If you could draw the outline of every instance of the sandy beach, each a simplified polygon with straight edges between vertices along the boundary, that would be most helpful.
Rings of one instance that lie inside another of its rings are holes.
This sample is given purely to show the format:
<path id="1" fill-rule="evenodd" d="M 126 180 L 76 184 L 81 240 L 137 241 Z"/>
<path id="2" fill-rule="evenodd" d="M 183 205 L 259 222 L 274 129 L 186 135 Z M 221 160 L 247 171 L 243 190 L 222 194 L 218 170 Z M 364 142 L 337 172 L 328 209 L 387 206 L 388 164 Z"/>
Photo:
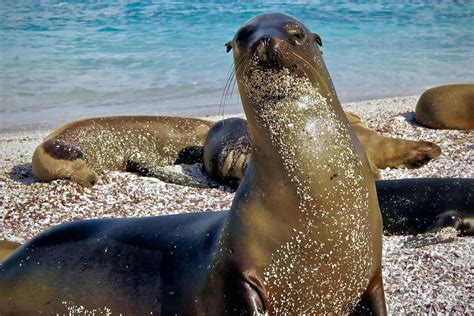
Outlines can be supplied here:
<path id="1" fill-rule="evenodd" d="M 84 188 L 77 184 L 62 179 L 49 183 L 38 183 L 31 170 L 31 157 L 35 148 L 55 126 L 29 124 L 0 129 L 0 197 L 0 213 L 1 223 L 0 238 L 23 242 L 47 228 L 64 222 L 92 218 L 152 216 L 187 212 L 224 210 L 230 207 L 234 194 L 231 189 L 224 187 L 205 189 L 185 187 L 164 183 L 156 179 L 143 177 L 128 173 L 111 172 L 101 177 L 97 185 L 91 188 Z M 474 237 L 457 237 L 454 232 L 447 230 L 436 235 L 384 237 L 384 278 L 387 300 L 391 314 L 423 313 L 430 314 L 440 313 L 467 314 L 474 313 L 474 251 Z M 382 170 L 383 179 L 393 179 L 419 177 L 455 177 L 472 178 L 474 174 L 474 133 L 465 131 L 431 130 L 421 127 L 414 122 L 413 112 L 418 97 L 401 97 L 344 104 L 344 108 L 358 114 L 367 125 L 383 134 L 407 139 L 432 141 L 439 145 L 443 151 L 441 156 L 420 169 L 392 169 Z M 174 166 L 170 168 L 203 178 L 200 165 L 187 166 Z"/>

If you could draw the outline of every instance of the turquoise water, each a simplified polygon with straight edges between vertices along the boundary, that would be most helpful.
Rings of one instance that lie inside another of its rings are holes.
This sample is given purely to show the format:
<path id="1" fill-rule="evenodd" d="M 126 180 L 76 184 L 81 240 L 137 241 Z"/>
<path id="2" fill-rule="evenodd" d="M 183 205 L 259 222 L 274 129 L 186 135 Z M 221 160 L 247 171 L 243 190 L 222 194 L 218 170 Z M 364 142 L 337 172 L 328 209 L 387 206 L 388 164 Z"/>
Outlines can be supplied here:
<path id="1" fill-rule="evenodd" d="M 322 37 L 324 56 L 341 100 L 348 101 L 384 97 L 419 94 L 426 88 L 437 84 L 474 81 L 474 2 L 430 1 L 411 3 L 396 1 L 297 1 L 287 4 L 276 1 L 252 2 L 208 1 L 66 1 L 12 1 L 0 0 L 0 113 L 3 118 L 18 118 L 28 112 L 28 119 L 43 120 L 95 115 L 126 113 L 217 114 L 220 98 L 232 60 L 231 54 L 225 54 L 224 43 L 231 39 L 238 27 L 251 17 L 264 12 L 280 11 L 296 16 Z M 240 112 L 238 101 L 235 97 L 226 103 L 226 112 Z"/>

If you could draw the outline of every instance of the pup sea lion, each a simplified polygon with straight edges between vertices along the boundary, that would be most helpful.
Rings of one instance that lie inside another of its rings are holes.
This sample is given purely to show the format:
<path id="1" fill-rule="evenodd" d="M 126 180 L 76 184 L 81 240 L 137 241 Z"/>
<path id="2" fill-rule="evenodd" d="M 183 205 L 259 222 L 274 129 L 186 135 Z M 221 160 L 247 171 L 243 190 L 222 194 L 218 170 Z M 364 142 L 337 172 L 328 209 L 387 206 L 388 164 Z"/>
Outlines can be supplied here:
<path id="1" fill-rule="evenodd" d="M 58 226 L 27 243 L 0 267 L 0 313 L 5 314 L 23 314 L 65 311 L 64 303 L 97 310 L 108 307 L 112 313 L 135 314 L 202 314 L 211 315 L 271 313 L 345 313 L 362 310 L 376 314 L 386 314 L 381 272 L 381 244 L 382 226 L 373 179 L 363 152 L 342 112 L 317 45 L 321 40 L 297 20 L 283 14 L 266 14 L 254 18 L 239 30 L 229 46 L 233 48 L 239 89 L 249 123 L 252 153 L 248 168 L 229 212 L 201 213 L 145 218 L 92 220 Z M 271 79 L 278 84 L 270 88 L 265 81 Z M 284 52 L 296 54 L 282 59 Z"/>
<path id="2" fill-rule="evenodd" d="M 415 116 L 417 121 L 424 126 L 437 129 L 455 129 L 470 130 L 474 129 L 474 84 L 454 84 L 435 87 L 424 92 L 421 96 L 416 106 Z"/>
<path id="3" fill-rule="evenodd" d="M 250 155 L 250 149 L 251 143 L 249 139 L 248 123 L 245 119 L 237 118 L 229 118 L 218 122 L 210 129 L 204 144 L 203 164 L 206 172 L 220 183 L 234 187 L 238 186 L 245 172 Z M 363 146 L 370 163 L 371 169 L 377 180 L 380 176 L 378 169 L 390 167 L 397 168 L 415 168 L 420 167 L 441 154 L 441 149 L 435 143 L 423 141 L 414 141 L 384 136 L 366 127 L 357 115 L 346 111 L 345 114 L 349 121 L 353 130 Z"/>
<path id="4" fill-rule="evenodd" d="M 59 128 L 46 137 L 43 143 L 39 145 L 33 155 L 32 164 L 35 175 L 42 181 L 50 181 L 63 178 L 70 179 L 88 187 L 97 181 L 97 174 L 112 170 L 133 171 L 143 174 L 173 180 L 173 175 L 161 171 L 159 167 L 172 164 L 180 157 L 180 152 L 187 149 L 202 145 L 212 122 L 194 118 L 158 116 L 118 116 L 114 117 L 101 117 L 76 121 Z M 186 176 L 176 174 L 180 179 Z"/>

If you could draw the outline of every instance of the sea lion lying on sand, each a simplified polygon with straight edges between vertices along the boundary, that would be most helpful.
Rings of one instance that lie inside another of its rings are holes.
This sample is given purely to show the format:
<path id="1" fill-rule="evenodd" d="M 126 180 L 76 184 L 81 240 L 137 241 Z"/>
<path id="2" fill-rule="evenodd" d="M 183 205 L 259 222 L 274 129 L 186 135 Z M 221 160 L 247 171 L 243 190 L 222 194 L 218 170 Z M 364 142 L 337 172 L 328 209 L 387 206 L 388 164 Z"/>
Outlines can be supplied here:
<path id="1" fill-rule="evenodd" d="M 468 178 L 416 178 L 414 179 L 386 180 L 376 181 L 378 201 L 382 212 L 384 233 L 389 235 L 412 234 L 417 234 L 437 231 L 443 228 L 450 227 L 455 228 L 461 235 L 474 236 L 474 179 Z"/>
<path id="2" fill-rule="evenodd" d="M 165 315 L 185 314 L 225 315 L 230 314 L 335 313 L 362 312 L 385 316 L 386 311 L 381 270 L 382 240 L 382 223 L 373 179 L 367 159 L 340 106 L 317 44 L 321 39 L 296 19 L 280 13 L 261 15 L 247 22 L 227 46 L 233 48 L 239 90 L 249 125 L 253 151 L 247 170 L 229 212 L 197 213 L 147 218 L 91 220 L 58 226 L 27 243 L 0 267 L 0 313 L 5 314 L 21 314 L 63 312 L 67 303 L 98 311 L 106 307 L 113 313 L 144 315 L 154 313 Z M 270 88 L 268 80 L 275 84 Z"/>
<path id="3" fill-rule="evenodd" d="M 158 177 L 166 181 L 183 183 L 190 185 L 197 185 L 193 179 L 184 175 L 162 170 L 161 166 L 170 165 L 182 159 L 179 153 L 183 153 L 190 164 L 194 155 L 201 162 L 203 153 L 196 153 L 194 149 L 203 143 L 212 122 L 195 118 L 156 116 L 117 116 L 115 117 L 103 117 L 80 120 L 65 125 L 55 130 L 38 146 L 33 155 L 32 164 L 35 175 L 42 181 L 50 181 L 63 178 L 72 180 L 86 186 L 92 186 L 97 180 L 97 175 L 109 170 L 132 171 L 145 175 Z"/>
<path id="4" fill-rule="evenodd" d="M 441 129 L 453 129 L 470 130 L 474 129 L 474 84 L 451 84 L 432 88 L 424 92 L 421 96 L 416 106 L 415 117 L 420 124 L 430 128 Z"/>
<path id="5" fill-rule="evenodd" d="M 89 187 L 97 181 L 97 175 L 107 171 L 116 170 L 137 172 L 142 175 L 153 176 L 167 182 L 191 186 L 203 186 L 191 177 L 161 168 L 166 165 L 182 163 L 189 164 L 203 162 L 208 175 L 218 182 L 236 187 L 242 178 L 250 150 L 250 144 L 247 123 L 244 119 L 230 118 L 216 123 L 196 118 L 148 116 L 122 116 L 93 118 L 72 122 L 53 131 L 37 148 L 33 156 L 33 171 L 40 180 L 47 182 L 57 179 L 69 179 Z M 358 116 L 350 112 L 344 112 L 363 145 L 376 178 L 380 177 L 378 168 L 394 167 L 416 168 L 439 156 L 442 150 L 432 142 L 406 140 L 382 136 L 375 131 L 365 127 Z"/>
<path id="6" fill-rule="evenodd" d="M 248 125 L 246 120 L 239 118 L 230 118 L 214 123 L 205 139 L 203 162 L 206 173 L 220 183 L 234 187 L 238 186 L 245 172 L 251 152 Z M 346 111 L 345 113 L 355 133 L 362 144 L 371 166 L 372 171 L 376 179 L 380 178 L 378 168 L 385 168 L 389 167 L 398 168 L 417 168 L 422 166 L 432 159 L 438 157 L 441 153 L 441 148 L 432 142 L 420 141 L 414 141 L 384 136 L 366 127 L 357 115 Z"/>

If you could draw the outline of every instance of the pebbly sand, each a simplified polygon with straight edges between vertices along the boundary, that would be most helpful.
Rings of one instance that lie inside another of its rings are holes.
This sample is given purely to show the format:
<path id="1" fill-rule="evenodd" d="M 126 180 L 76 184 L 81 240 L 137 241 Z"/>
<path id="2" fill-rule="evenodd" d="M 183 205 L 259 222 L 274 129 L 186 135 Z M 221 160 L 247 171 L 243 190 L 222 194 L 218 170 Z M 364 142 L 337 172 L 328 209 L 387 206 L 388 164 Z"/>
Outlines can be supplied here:
<path id="1" fill-rule="evenodd" d="M 233 198 L 233 191 L 225 187 L 210 189 L 191 188 L 164 183 L 156 179 L 141 177 L 128 173 L 112 172 L 103 176 L 93 188 L 85 188 L 65 180 L 58 180 L 51 183 L 38 183 L 32 173 L 31 157 L 35 148 L 53 127 L 31 125 L 0 129 L 0 149 L 0 238 L 23 242 L 44 229 L 63 222 L 89 218 L 149 216 L 200 211 L 228 210 Z M 474 313 L 474 237 L 457 237 L 453 231 L 447 230 L 436 235 L 384 237 L 384 278 L 386 295 L 390 313 L 394 315 L 412 313 L 433 314 L 442 313 L 465 315 Z M 403 97 L 344 104 L 344 108 L 358 114 L 367 125 L 386 135 L 416 140 L 432 141 L 441 146 L 443 153 L 438 159 L 419 169 L 412 170 L 404 169 L 381 170 L 384 179 L 420 177 L 474 177 L 474 133 L 462 131 L 430 130 L 417 125 L 413 118 L 417 97 Z M 203 178 L 200 165 L 187 166 L 174 166 L 170 168 Z"/>

